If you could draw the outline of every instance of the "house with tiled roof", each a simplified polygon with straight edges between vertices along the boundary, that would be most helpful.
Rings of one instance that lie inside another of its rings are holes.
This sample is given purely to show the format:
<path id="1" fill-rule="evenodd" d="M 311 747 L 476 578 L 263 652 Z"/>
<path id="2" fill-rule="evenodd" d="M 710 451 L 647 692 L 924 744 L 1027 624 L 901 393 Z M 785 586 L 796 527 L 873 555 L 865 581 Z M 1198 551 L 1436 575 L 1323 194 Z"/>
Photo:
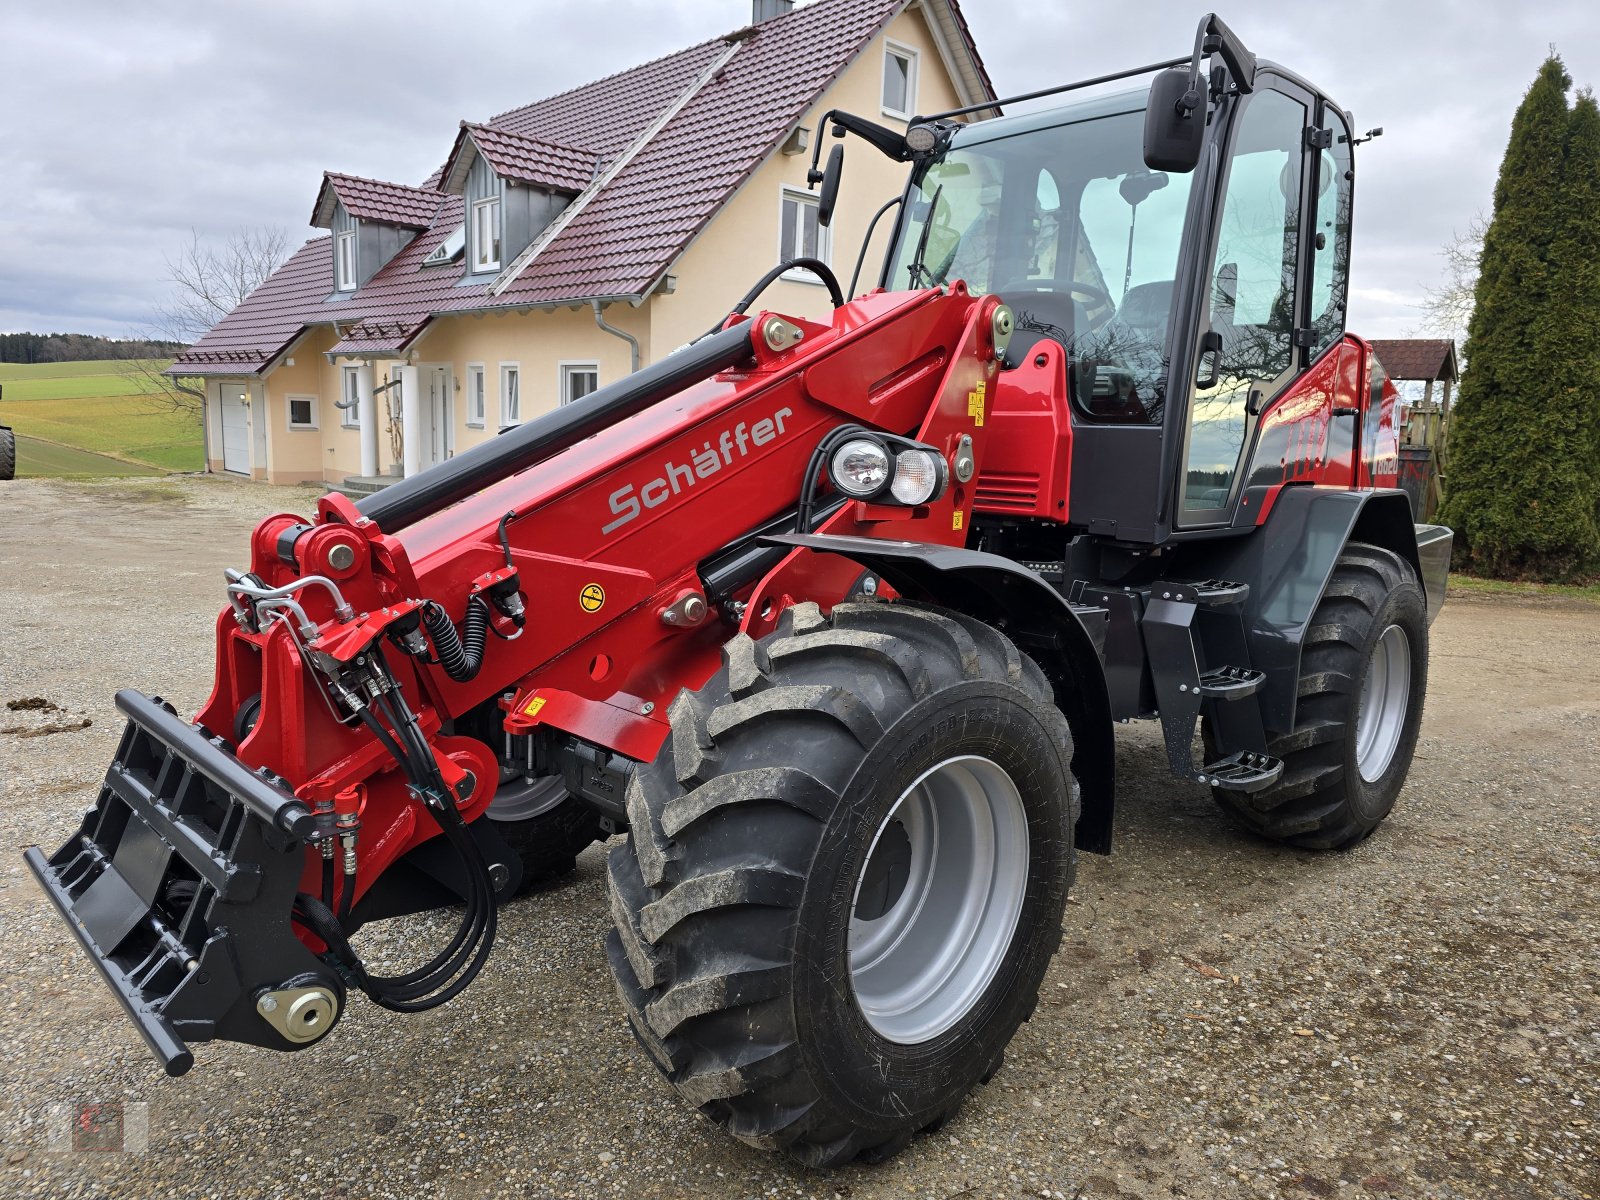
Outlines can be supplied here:
<path id="1" fill-rule="evenodd" d="M 316 236 L 169 368 L 204 391 L 209 468 L 282 484 L 313 481 L 364 489 L 409 474 L 659 359 L 714 325 L 767 267 L 798 255 L 821 257 L 848 285 L 876 209 L 901 192 L 905 168 L 862 148 L 851 153 L 833 226 L 822 228 L 806 175 L 822 115 L 835 107 L 902 128 L 912 116 L 983 103 L 996 96 L 956 0 L 756 0 L 736 31 L 542 101 L 442 133 L 442 167 L 419 186 L 326 172 L 311 209 Z M 828 294 L 814 277 L 797 270 L 768 288 L 761 305 L 802 316 L 825 314 Z M 859 290 L 873 287 L 893 223 L 885 219 L 872 231 Z"/>

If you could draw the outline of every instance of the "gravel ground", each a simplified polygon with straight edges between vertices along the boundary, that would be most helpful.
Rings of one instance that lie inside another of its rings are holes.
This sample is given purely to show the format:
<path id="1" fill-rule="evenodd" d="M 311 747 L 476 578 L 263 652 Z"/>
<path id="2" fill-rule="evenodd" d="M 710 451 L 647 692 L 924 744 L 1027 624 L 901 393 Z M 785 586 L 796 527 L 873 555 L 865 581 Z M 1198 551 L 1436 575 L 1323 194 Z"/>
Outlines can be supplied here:
<path id="1" fill-rule="evenodd" d="M 885 1166 L 811 1174 L 735 1144 L 677 1101 L 625 1029 L 604 963 L 603 849 L 586 852 L 571 882 L 508 907 L 490 966 L 467 995 L 431 1014 L 398 1017 L 360 1001 L 330 1040 L 295 1056 L 206 1044 L 187 1078 L 165 1079 L 20 864 L 25 845 L 59 845 L 93 793 L 119 733 L 110 695 L 124 685 L 158 693 L 191 712 L 204 698 L 223 566 L 241 562 L 253 520 L 268 511 L 310 507 L 310 493 L 201 479 L 73 485 L 23 480 L 0 490 L 0 702 L 43 696 L 63 711 L 0 711 L 0 793 L 12 828 L 0 866 L 0 1195 L 711 1197 L 1053 1197 L 1057 1200 L 1168 1197 L 1600 1198 L 1600 810 L 1600 608 L 1578 602 L 1452 598 L 1434 629 L 1432 689 L 1418 759 L 1395 814 L 1371 841 L 1345 855 L 1317 856 L 1264 844 L 1229 825 L 1201 789 L 1167 779 L 1155 731 L 1136 727 L 1121 741 L 1122 804 L 1115 857 L 1087 857 L 1038 1012 L 1013 1042 L 1005 1069 L 948 1126 Z M 52 1150 L 62 1106 L 122 1100 L 129 1129 L 147 1119 L 148 1151 L 117 1154 Z M 364 936 L 368 946 L 429 945 L 449 924 L 437 915 Z"/>

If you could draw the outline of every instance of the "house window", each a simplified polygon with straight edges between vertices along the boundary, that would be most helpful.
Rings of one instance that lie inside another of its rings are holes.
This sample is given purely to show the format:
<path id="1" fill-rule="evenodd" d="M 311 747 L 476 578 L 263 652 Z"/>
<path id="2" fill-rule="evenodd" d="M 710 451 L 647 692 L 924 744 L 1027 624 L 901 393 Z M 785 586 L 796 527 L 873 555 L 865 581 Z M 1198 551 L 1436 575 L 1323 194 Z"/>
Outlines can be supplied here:
<path id="1" fill-rule="evenodd" d="M 288 428 L 292 430 L 314 430 L 318 429 L 317 408 L 317 397 L 312 395 L 291 395 L 286 396 Z"/>
<path id="2" fill-rule="evenodd" d="M 341 426 L 348 429 L 360 429 L 359 400 L 359 367 L 344 367 L 342 373 L 342 387 Z"/>
<path id="3" fill-rule="evenodd" d="M 481 428 L 486 424 L 486 390 L 485 367 L 481 364 L 467 364 L 467 426 Z"/>
<path id="4" fill-rule="evenodd" d="M 891 42 L 886 45 L 883 70 L 882 111 L 886 115 L 908 121 L 915 113 L 917 96 L 918 57 L 916 50 Z"/>
<path id="5" fill-rule="evenodd" d="M 501 244 L 500 215 L 500 202 L 498 198 L 489 198 L 475 203 L 472 210 L 473 246 L 473 271 L 480 271 L 499 268 Z"/>
<path id="6" fill-rule="evenodd" d="M 784 187 L 781 194 L 779 260 L 783 261 L 798 257 L 814 257 L 826 263 L 829 259 L 830 244 L 829 231 L 818 223 L 818 200 L 809 192 Z M 817 277 L 800 268 L 786 273 L 784 278 L 817 283 L 821 282 Z"/>
<path id="7" fill-rule="evenodd" d="M 501 425 L 508 425 L 520 423 L 522 419 L 520 400 L 520 373 L 518 364 L 500 364 L 500 389 Z"/>
<path id="8" fill-rule="evenodd" d="M 336 289 L 342 291 L 354 290 L 357 286 L 356 263 L 356 235 L 353 230 L 336 234 Z"/>
<path id="9" fill-rule="evenodd" d="M 597 363 L 562 363 L 560 367 L 560 403 L 567 404 L 582 398 L 597 390 L 599 370 Z"/>

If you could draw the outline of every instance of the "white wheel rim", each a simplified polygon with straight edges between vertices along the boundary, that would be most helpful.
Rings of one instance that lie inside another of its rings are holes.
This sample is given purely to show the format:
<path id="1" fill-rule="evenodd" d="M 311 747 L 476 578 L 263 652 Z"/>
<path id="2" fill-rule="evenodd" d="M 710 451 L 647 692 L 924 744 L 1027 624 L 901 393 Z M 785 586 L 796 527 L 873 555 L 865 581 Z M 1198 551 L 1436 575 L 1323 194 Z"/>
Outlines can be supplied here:
<path id="1" fill-rule="evenodd" d="M 1029 849 L 1026 815 L 1019 790 L 1001 766 L 981 756 L 949 758 L 923 774 L 900 796 L 877 830 L 854 889 L 848 945 L 851 983 L 866 1022 L 885 1040 L 916 1045 L 944 1034 L 973 1008 L 993 980 L 1015 937 L 1028 879 Z"/>
<path id="2" fill-rule="evenodd" d="M 1411 653 L 1405 632 L 1397 625 L 1388 625 L 1375 644 L 1362 683 L 1356 719 L 1356 756 L 1358 769 L 1363 780 L 1371 784 L 1381 778 L 1392 762 L 1406 724 L 1411 682 Z"/>

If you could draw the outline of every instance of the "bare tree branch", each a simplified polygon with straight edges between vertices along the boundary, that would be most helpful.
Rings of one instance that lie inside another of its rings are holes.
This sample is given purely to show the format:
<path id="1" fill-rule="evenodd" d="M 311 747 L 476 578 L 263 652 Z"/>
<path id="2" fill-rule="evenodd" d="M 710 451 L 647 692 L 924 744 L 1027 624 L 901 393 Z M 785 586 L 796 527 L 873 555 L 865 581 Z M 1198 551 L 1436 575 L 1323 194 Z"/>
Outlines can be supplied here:
<path id="1" fill-rule="evenodd" d="M 1451 338 L 1460 354 L 1472 313 L 1487 220 L 1481 212 L 1474 216 L 1465 232 L 1455 231 L 1440 251 L 1445 263 L 1438 287 L 1425 287 L 1420 331 Z"/>
<path id="2" fill-rule="evenodd" d="M 239 305 L 288 258 L 289 238 L 283 227 L 255 226 L 237 229 L 219 247 L 207 243 L 195 229 L 177 253 L 166 257 L 166 282 L 171 286 L 166 302 L 154 309 L 150 325 L 153 337 L 190 346 Z M 119 374 L 135 383 L 142 393 L 162 397 L 173 409 L 190 415 L 198 424 L 202 418 L 200 398 L 181 389 L 151 361 L 129 361 Z"/>

